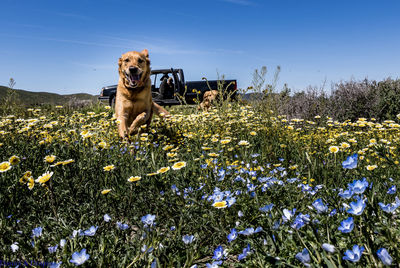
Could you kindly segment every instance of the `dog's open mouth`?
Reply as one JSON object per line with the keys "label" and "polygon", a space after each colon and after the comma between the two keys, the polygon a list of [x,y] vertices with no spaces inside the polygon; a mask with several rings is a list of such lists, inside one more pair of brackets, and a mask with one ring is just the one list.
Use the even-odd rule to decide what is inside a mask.
{"label": "dog's open mouth", "polygon": [[133,88],[138,86],[140,82],[141,74],[133,74],[130,72],[129,74],[125,73],[125,76],[129,83],[129,86]]}

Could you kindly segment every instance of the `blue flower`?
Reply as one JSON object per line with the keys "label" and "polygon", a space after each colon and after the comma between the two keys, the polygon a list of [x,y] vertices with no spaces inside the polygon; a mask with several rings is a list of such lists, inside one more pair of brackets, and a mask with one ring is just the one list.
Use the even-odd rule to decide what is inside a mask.
{"label": "blue flower", "polygon": [[62,261],[58,263],[57,262],[53,262],[49,263],[49,268],[59,268],[61,266],[62,262]]}
{"label": "blue flower", "polygon": [[343,233],[349,233],[353,230],[354,226],[354,222],[353,217],[349,217],[345,220],[343,220],[340,224],[342,225],[338,227],[338,230],[342,232]]}
{"label": "blue flower", "polygon": [[295,257],[297,259],[301,262],[306,266],[309,266],[310,258],[310,256],[308,251],[305,247],[303,250],[303,251],[296,254]]}
{"label": "blue flower", "polygon": [[322,246],[322,248],[328,252],[333,253],[335,252],[335,247],[332,245],[327,243],[323,243]]}
{"label": "blue flower", "polygon": [[329,213],[329,216],[332,216],[336,215],[337,211],[338,210],[334,209]]}
{"label": "blue flower", "polygon": [[57,243],[57,245],[50,247],[48,247],[49,254],[50,253],[55,253],[57,251],[58,245]]}
{"label": "blue flower", "polygon": [[32,237],[40,237],[42,234],[43,228],[41,227],[37,227],[33,229],[32,232],[33,233]]}
{"label": "blue flower", "polygon": [[366,206],[366,204],[364,200],[360,198],[357,201],[353,202],[350,203],[350,207],[352,207],[348,210],[347,211],[348,213],[359,216],[360,215],[361,215]]}
{"label": "blue flower", "polygon": [[350,188],[351,189],[346,189],[344,192],[343,189],[340,189],[338,195],[343,198],[346,199],[348,199],[352,197],[354,193],[352,189]]}
{"label": "blue flower", "polygon": [[222,259],[224,256],[224,251],[222,247],[223,246],[219,246],[214,250],[214,254],[213,259],[217,260],[217,261]]}
{"label": "blue flower", "polygon": [[117,223],[116,223],[118,228],[121,230],[125,230],[129,228],[128,224],[122,223],[118,221]]}
{"label": "blue flower", "polygon": [[105,222],[109,222],[111,219],[111,217],[107,214],[106,213],[103,217],[103,218]]}
{"label": "blue flower", "polygon": [[245,235],[249,236],[247,235],[253,235],[251,234],[257,233],[262,231],[262,227],[258,227],[255,229],[252,227],[248,228],[247,228],[244,230],[239,232],[239,234]]}
{"label": "blue flower", "polygon": [[310,221],[310,218],[308,214],[305,214],[299,213],[296,217],[294,221],[291,226],[293,228],[298,230]]}
{"label": "blue flower", "polygon": [[75,266],[81,265],[82,264],[88,260],[90,256],[89,254],[86,254],[86,249],[82,249],[78,254],[78,252],[74,252],[72,255],[72,259],[69,261],[74,264],[75,264]]}
{"label": "blue flower", "polygon": [[382,210],[388,213],[393,213],[400,205],[400,199],[397,197],[396,197],[394,202],[390,204],[385,205],[385,204],[380,202],[378,203]]}
{"label": "blue flower", "polygon": [[387,192],[387,194],[395,194],[397,190],[396,187],[396,185],[392,185],[394,186],[391,186]]}
{"label": "blue flower", "polygon": [[209,268],[218,268],[220,264],[221,266],[222,262],[223,261],[218,261],[211,263],[212,264],[206,263],[206,267]]}
{"label": "blue flower", "polygon": [[346,250],[345,255],[343,258],[345,260],[347,260],[353,262],[358,262],[360,259],[362,254],[365,249],[363,246],[359,247],[358,245],[354,245],[352,249],[353,250]]}
{"label": "blue flower", "polygon": [[63,248],[65,246],[66,242],[66,240],[65,239],[61,239],[60,242],[60,247]]}
{"label": "blue flower", "polygon": [[182,239],[185,244],[189,244],[193,242],[194,240],[194,235],[184,235],[182,238]]}
{"label": "blue flower", "polygon": [[251,253],[250,245],[249,243],[245,249],[244,247],[242,254],[241,253],[238,257],[239,262],[240,261],[245,258]]}
{"label": "blue flower", "polygon": [[98,228],[98,226],[94,227],[96,226],[92,226],[87,230],[85,230],[82,234],[82,235],[89,236],[94,236]]}
{"label": "blue flower", "polygon": [[259,210],[263,212],[267,212],[271,211],[272,207],[273,209],[274,204],[272,203],[270,204],[268,206],[268,204],[263,207],[262,206]]}
{"label": "blue flower", "polygon": [[361,179],[363,180],[354,180],[353,183],[348,184],[350,190],[351,189],[356,194],[362,194],[368,186],[369,184],[365,177]]}
{"label": "blue flower", "polygon": [[227,197],[225,201],[226,201],[227,205],[227,207],[231,207],[236,201],[236,198],[234,197]]}
{"label": "blue flower", "polygon": [[313,207],[317,210],[317,213],[324,213],[328,211],[328,206],[324,204],[321,198],[320,198],[316,200],[312,203]]}
{"label": "blue flower", "polygon": [[392,257],[389,255],[388,251],[384,248],[380,248],[377,252],[377,254],[379,258],[383,263],[385,265],[391,265],[393,261]]}
{"label": "blue flower", "polygon": [[141,252],[144,253],[150,253],[155,249],[152,247],[148,248],[148,246],[144,244],[141,249]]}
{"label": "blue flower", "polygon": [[236,239],[238,236],[238,234],[235,228],[231,229],[230,235],[229,233],[227,237],[228,239],[228,241],[229,243]]}
{"label": "blue flower", "polygon": [[296,211],[296,208],[295,208],[291,211],[287,209],[283,209],[283,214],[282,219],[283,217],[283,222],[286,222],[290,220],[291,218],[292,217],[293,217]]}
{"label": "blue flower", "polygon": [[343,168],[348,169],[353,169],[357,167],[358,154],[356,153],[348,157],[347,158],[346,160],[342,162],[342,164]]}
{"label": "blue flower", "polygon": [[154,215],[148,214],[142,217],[141,218],[142,223],[144,224],[144,228],[145,227],[149,226],[150,227],[154,225],[154,221],[156,216]]}

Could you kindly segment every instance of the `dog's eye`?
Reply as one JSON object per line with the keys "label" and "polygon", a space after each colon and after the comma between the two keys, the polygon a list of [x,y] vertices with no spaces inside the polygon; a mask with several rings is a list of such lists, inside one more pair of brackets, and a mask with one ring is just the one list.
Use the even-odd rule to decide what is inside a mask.
{"label": "dog's eye", "polygon": [[128,58],[124,59],[124,62],[129,62],[130,60],[131,59]]}
{"label": "dog's eye", "polygon": [[143,63],[145,61],[143,59],[139,58],[138,61],[138,63]]}

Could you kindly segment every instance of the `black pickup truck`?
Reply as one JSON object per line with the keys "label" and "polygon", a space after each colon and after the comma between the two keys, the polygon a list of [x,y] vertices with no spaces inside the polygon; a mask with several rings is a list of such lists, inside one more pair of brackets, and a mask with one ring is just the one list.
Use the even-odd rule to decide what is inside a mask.
{"label": "black pickup truck", "polygon": [[[223,90],[225,99],[228,95],[232,99],[236,99],[237,93],[237,80],[226,80],[222,81],[214,80],[192,81],[185,82],[183,70],[181,69],[172,69],[164,69],[152,70],[151,73],[152,86],[151,87],[153,100],[161,106],[169,106],[183,104],[195,104],[197,100],[201,102],[205,92],[211,89],[216,90]],[[102,88],[99,100],[107,101],[111,107],[115,102],[116,93],[117,89],[117,85],[113,85],[111,86],[107,86]]]}

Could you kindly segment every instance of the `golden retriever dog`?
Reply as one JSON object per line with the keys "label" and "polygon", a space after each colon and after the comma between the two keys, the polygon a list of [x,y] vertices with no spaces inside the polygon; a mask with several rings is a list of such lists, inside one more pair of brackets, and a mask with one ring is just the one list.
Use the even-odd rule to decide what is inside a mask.
{"label": "golden retriever dog", "polygon": [[203,96],[203,100],[200,104],[198,108],[198,110],[203,110],[207,111],[217,99],[218,95],[218,91],[216,90],[209,90],[211,91],[206,91]]}
{"label": "golden retriever dog", "polygon": [[118,62],[119,68],[119,79],[116,96],[115,111],[116,119],[119,121],[118,130],[120,138],[125,138],[138,132],[140,127],[145,124],[149,126],[152,118],[153,112],[160,116],[169,115],[169,113],[164,108],[153,102],[151,91],[150,66],[150,62],[148,50],[145,48],[142,52],[132,51],[128,52],[122,55]]}

